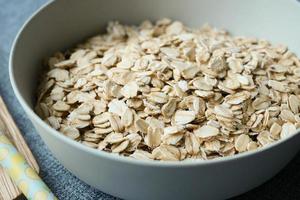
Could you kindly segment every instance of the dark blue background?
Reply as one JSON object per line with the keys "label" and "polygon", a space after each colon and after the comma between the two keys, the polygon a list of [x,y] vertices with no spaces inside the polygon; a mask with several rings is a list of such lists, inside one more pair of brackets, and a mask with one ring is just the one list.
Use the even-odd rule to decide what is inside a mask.
{"label": "dark blue background", "polygon": [[[38,135],[14,96],[9,80],[8,71],[8,58],[12,43],[19,29],[26,19],[47,0],[0,0],[0,93],[7,104],[9,109],[17,123],[37,160],[41,169],[41,176],[51,189],[61,200],[72,199],[96,199],[111,200],[115,198],[105,194],[87,185],[76,178],[61,165],[51,154]],[[289,200],[300,199],[300,153],[288,166],[275,177],[263,185],[249,192],[233,199],[240,200],[260,199],[267,200]],[[227,183],[230,184],[230,179]]]}

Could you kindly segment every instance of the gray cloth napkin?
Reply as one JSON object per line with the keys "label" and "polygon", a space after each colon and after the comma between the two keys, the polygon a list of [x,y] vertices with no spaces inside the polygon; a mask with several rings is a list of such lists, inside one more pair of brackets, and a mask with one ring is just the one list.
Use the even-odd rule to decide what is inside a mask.
{"label": "gray cloth napkin", "polygon": [[[56,160],[38,135],[22,109],[13,93],[9,80],[8,73],[8,60],[9,54],[13,40],[21,26],[29,16],[43,4],[48,0],[0,0],[0,92],[8,106],[9,109],[17,123],[39,164],[41,169],[40,175],[53,192],[62,200],[77,199],[88,200],[97,199],[110,200],[117,199],[100,191],[95,189],[76,178],[69,172]],[[248,200],[252,199],[275,200],[289,200],[300,199],[300,153],[286,168],[275,177],[263,185],[247,193],[233,199],[236,200]]]}

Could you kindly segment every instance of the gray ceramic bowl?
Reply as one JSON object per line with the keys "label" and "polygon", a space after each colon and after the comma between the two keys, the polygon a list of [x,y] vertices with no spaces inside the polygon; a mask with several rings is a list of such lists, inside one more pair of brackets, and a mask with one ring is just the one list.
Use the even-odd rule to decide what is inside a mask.
{"label": "gray ceramic bowl", "polygon": [[32,16],[23,27],[16,39],[11,53],[10,64],[10,76],[15,94],[44,141],[52,152],[63,165],[78,177],[87,183],[107,193],[126,199],[154,199],[158,200],[167,199],[225,199],[245,192],[261,184],[269,179],[282,169],[294,156],[300,148],[300,134],[296,134],[292,137],[280,141],[257,151],[245,153],[235,156],[207,161],[181,162],[154,162],[134,160],[88,148],[63,136],[43,122],[33,111],[37,81],[41,71],[41,63],[43,59],[56,51],[68,48],[87,37],[99,32],[109,20],[117,19],[124,23],[135,24],[147,19],[155,20],[164,17],[168,17],[180,20],[192,27],[198,27],[206,22],[216,26],[230,30],[235,34],[259,37],[286,44],[300,56],[300,44],[299,40],[300,30],[300,7],[295,0],[254,0],[250,1],[230,0],[126,0],[59,0],[47,4]]}

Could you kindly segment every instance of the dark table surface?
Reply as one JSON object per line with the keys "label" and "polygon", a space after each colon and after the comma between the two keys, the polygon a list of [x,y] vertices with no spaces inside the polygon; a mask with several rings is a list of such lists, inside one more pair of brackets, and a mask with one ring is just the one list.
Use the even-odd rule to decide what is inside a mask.
{"label": "dark table surface", "polygon": [[[52,155],[34,129],[17,100],[13,92],[9,81],[8,72],[8,60],[9,54],[13,40],[21,26],[29,16],[43,4],[48,0],[0,0],[0,93],[17,123],[39,164],[41,169],[40,175],[53,192],[62,200],[73,199],[96,199],[111,200],[116,198],[101,192],[87,185],[75,177],[62,166]],[[292,162],[277,175],[266,183],[253,190],[233,199],[238,200],[262,199],[265,200],[289,200],[300,199],[300,154],[298,154]]]}

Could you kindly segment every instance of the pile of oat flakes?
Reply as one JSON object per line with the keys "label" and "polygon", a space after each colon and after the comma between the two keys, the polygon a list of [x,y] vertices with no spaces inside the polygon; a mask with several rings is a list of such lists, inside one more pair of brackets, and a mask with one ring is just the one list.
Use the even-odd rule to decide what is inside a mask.
{"label": "pile of oat flakes", "polygon": [[300,60],[283,45],[273,46],[268,41],[242,37],[233,37],[225,31],[205,26],[199,29],[191,29],[184,26],[181,22],[162,19],[153,24],[147,20],[139,26],[126,26],[113,21],[108,24],[107,33],[93,37],[71,50],[64,53],[57,53],[47,61],[49,69],[40,84],[36,112],[50,125],[68,137],[90,147],[139,159],[172,160],[201,159],[211,159],[253,150],[295,133],[300,126]]}

